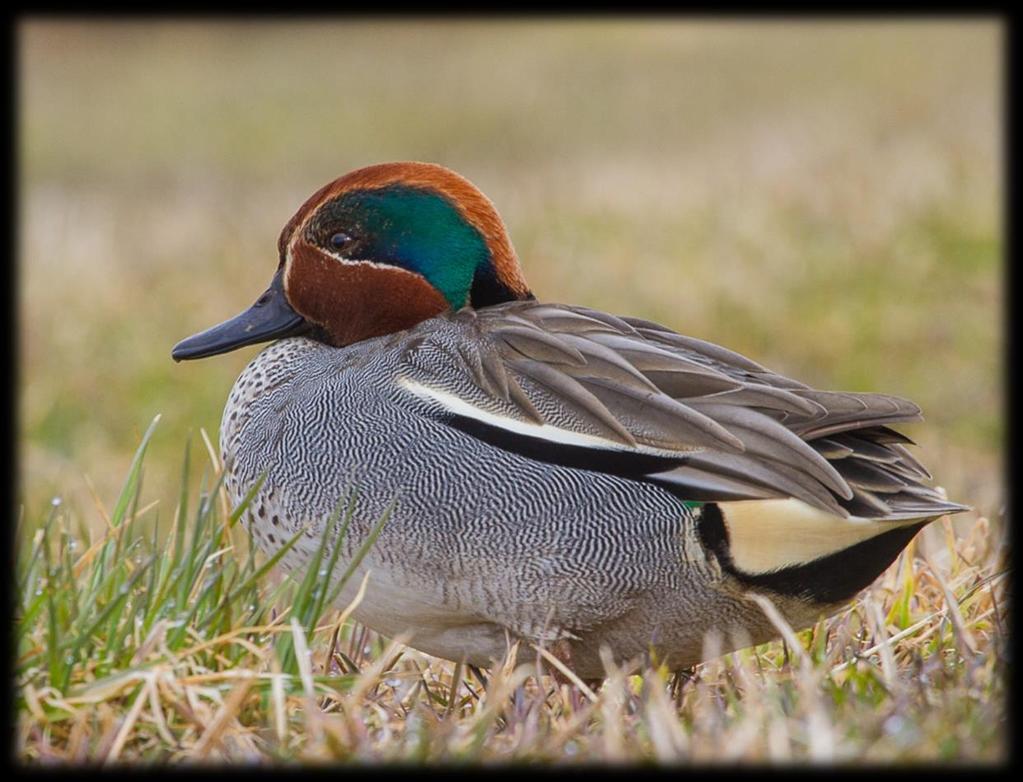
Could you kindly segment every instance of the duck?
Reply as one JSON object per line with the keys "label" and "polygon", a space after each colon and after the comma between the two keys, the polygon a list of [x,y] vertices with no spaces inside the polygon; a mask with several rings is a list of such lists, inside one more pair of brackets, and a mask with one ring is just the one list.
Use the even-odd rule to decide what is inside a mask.
{"label": "duck", "polygon": [[[286,571],[306,572],[324,536],[337,546],[342,567],[375,532],[377,536],[337,599],[348,606],[363,585],[353,616],[372,629],[430,655],[484,668],[503,658],[513,646],[528,658],[542,648],[582,678],[602,679],[607,655],[617,663],[646,658],[680,671],[701,662],[713,633],[722,653],[773,639],[780,633],[758,597],[767,597],[792,628],[804,628],[841,609],[881,574],[927,523],[969,508],[949,500],[909,449],[914,441],[891,426],[921,419],[918,405],[889,394],[817,390],[723,347],[644,319],[540,300],[532,293],[497,207],[471,182],[440,164],[393,161],[364,167],[335,179],[309,197],[280,232],[273,281],[250,309],[174,345],[173,360],[194,360],[270,341],[242,372],[227,397],[219,433],[226,488],[235,506],[252,495],[242,518],[254,541],[269,556],[297,537],[281,561]],[[342,536],[336,508],[350,508]]]}

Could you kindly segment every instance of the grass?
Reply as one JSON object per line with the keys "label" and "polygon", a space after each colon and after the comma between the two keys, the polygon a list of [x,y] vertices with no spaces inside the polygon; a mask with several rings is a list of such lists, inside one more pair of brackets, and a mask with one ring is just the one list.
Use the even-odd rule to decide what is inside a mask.
{"label": "grass", "polygon": [[186,449],[179,500],[165,544],[156,524],[145,534],[141,520],[159,515],[159,505],[142,501],[142,464],[154,426],[149,427],[111,513],[96,505],[107,531],[95,538],[72,529],[65,509],[55,504],[17,558],[16,756],[28,763],[210,762],[299,763],[335,761],[470,762],[697,762],[999,761],[1005,757],[1006,573],[1002,547],[981,518],[966,538],[956,537],[950,523],[933,525],[942,541],[923,559],[912,544],[887,573],[845,611],[797,634],[763,601],[783,640],[721,656],[707,638],[707,661],[688,674],[671,675],[649,658],[621,668],[607,661],[607,679],[596,692],[574,678],[555,680],[538,649],[536,664],[512,665],[512,656],[487,673],[425,656],[349,620],[352,606],[335,607],[332,600],[355,567],[339,572],[335,544],[357,499],[338,509],[313,563],[299,579],[271,577],[274,561],[255,556],[236,524],[246,504],[229,511],[212,453],[195,500],[189,497],[190,459]]}
{"label": "grass", "polygon": [[[27,18],[18,25],[18,211],[17,757],[25,763],[197,759],[307,760],[742,761],[997,761],[1005,757],[1004,545],[1003,424],[1002,28],[993,20],[758,22],[673,19],[463,21],[279,20],[266,24],[161,19],[119,22]],[[255,348],[183,366],[168,359],[173,343],[250,305],[270,280],[277,232],[307,195],[340,172],[393,158],[435,160],[468,175],[497,203],[537,295],[650,319],[723,345],[814,386],[897,393],[921,404],[927,423],[904,428],[949,496],[976,510],[933,525],[853,606],[784,646],[777,643],[709,660],[685,680],[650,669],[612,675],[595,697],[529,670],[492,669],[485,686],[475,674],[396,645],[349,621],[312,583],[284,580],[254,552],[218,498],[216,459],[203,457],[231,384]],[[129,456],[146,440],[145,471]],[[198,444],[183,472],[184,443]]]}

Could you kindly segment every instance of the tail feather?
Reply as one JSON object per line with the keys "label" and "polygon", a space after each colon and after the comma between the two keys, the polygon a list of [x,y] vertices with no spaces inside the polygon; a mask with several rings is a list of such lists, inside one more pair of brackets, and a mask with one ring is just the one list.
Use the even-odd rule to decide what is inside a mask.
{"label": "tail feather", "polygon": [[809,441],[832,465],[853,489],[853,500],[839,500],[839,504],[851,515],[896,520],[928,520],[942,515],[969,510],[967,506],[948,501],[940,491],[921,482],[930,479],[930,474],[909,452],[903,444],[891,436],[894,431],[884,426],[831,433],[826,437]]}

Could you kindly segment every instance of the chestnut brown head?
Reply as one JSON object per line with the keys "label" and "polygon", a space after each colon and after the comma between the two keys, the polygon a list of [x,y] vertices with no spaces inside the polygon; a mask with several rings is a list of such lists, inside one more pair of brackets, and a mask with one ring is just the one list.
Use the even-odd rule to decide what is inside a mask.
{"label": "chestnut brown head", "polygon": [[306,201],[284,228],[278,241],[279,265],[270,286],[251,308],[226,322],[178,343],[172,353],[175,360],[199,358],[226,352],[242,346],[302,333],[337,347],[408,328],[428,318],[464,307],[484,307],[510,300],[532,298],[503,223],[492,203],[469,181],[440,165],[415,162],[378,164],[351,172],[320,189]]}

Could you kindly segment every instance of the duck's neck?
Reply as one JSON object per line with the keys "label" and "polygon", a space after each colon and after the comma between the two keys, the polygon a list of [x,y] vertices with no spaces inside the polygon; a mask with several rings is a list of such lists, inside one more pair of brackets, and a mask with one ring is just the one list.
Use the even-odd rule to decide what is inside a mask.
{"label": "duck's neck", "polygon": [[468,303],[475,309],[517,300],[531,300],[536,297],[528,290],[515,289],[502,280],[492,263],[488,262],[477,266],[470,290]]}

